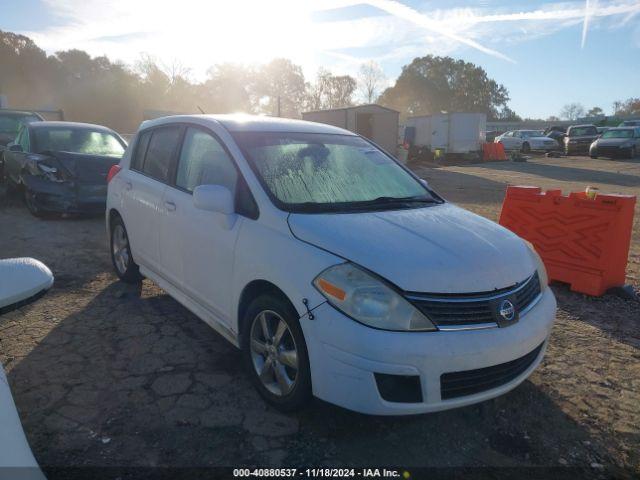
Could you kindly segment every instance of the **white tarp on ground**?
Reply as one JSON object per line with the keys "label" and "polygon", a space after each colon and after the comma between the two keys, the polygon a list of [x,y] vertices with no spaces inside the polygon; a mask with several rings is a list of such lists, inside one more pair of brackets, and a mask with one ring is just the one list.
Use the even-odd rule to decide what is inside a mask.
{"label": "white tarp on ground", "polygon": [[53,276],[49,268],[40,261],[30,258],[14,258],[8,259],[0,260],[0,309],[6,307],[34,296],[43,291],[45,291],[51,287],[53,283]]}
{"label": "white tarp on ground", "polygon": [[[0,480],[8,479],[17,480],[44,480],[44,475],[40,470],[26,439],[4,370],[0,364]],[[35,296],[51,287],[54,279],[52,274],[48,267],[41,262],[30,258],[0,260],[0,309],[11,306]]]}

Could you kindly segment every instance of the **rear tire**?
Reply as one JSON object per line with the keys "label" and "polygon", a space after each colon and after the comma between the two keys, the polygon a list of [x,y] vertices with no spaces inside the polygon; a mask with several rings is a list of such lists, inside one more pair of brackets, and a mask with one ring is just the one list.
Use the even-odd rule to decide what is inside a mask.
{"label": "rear tire", "polygon": [[127,232],[121,217],[116,215],[110,223],[110,248],[112,264],[117,275],[123,282],[132,284],[141,282],[142,277],[139,271],[139,267],[133,260],[131,253]]}
{"label": "rear tire", "polygon": [[305,339],[299,323],[297,313],[290,302],[278,295],[270,294],[261,294],[250,303],[242,320],[242,333],[241,342],[243,361],[252,382],[264,400],[278,410],[288,412],[300,409],[307,404],[311,396],[311,373]]}
{"label": "rear tire", "polygon": [[637,154],[636,148],[637,147],[633,146],[630,151],[629,157],[630,159],[634,159],[635,158]]}

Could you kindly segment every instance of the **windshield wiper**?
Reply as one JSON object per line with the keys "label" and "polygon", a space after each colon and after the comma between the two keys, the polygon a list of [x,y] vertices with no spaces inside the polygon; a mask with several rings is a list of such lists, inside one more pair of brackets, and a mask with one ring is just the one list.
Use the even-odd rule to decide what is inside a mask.
{"label": "windshield wiper", "polygon": [[423,204],[438,204],[443,203],[435,199],[421,196],[403,197],[396,197],[382,196],[371,200],[348,202],[324,203],[309,202],[299,203],[293,206],[295,210],[301,213],[338,212],[345,212],[369,209],[379,207],[390,207]]}
{"label": "windshield wiper", "polygon": [[427,197],[422,196],[400,197],[396,197],[382,196],[368,201],[358,202],[358,204],[367,205],[374,205],[395,204],[402,203],[400,204],[415,203],[438,203],[435,199]]}

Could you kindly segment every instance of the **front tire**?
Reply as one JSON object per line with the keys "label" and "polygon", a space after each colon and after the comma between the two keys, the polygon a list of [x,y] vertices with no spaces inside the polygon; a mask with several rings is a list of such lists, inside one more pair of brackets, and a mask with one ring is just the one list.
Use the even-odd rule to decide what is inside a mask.
{"label": "front tire", "polygon": [[30,213],[35,217],[39,218],[43,218],[45,216],[45,212],[39,207],[32,191],[25,186],[23,191],[25,204]]}
{"label": "front tire", "polygon": [[120,216],[116,216],[111,220],[110,235],[110,247],[112,264],[118,277],[126,283],[139,283],[142,279],[138,265],[133,261],[127,232],[122,219]]}
{"label": "front tire", "polygon": [[529,153],[531,150],[530,144],[528,142],[524,142],[521,149],[522,151],[522,153]]}
{"label": "front tire", "polygon": [[19,192],[19,185],[14,182],[9,175],[6,175],[5,179],[7,196],[8,195],[13,195]]}
{"label": "front tire", "polygon": [[287,412],[298,410],[308,403],[311,396],[311,376],[306,343],[298,319],[297,312],[287,300],[278,295],[262,294],[250,303],[242,320],[242,354],[244,362],[253,384],[265,401],[280,411]]}
{"label": "front tire", "polygon": [[635,158],[637,154],[636,148],[634,145],[630,150],[629,157],[630,159],[634,159]]}

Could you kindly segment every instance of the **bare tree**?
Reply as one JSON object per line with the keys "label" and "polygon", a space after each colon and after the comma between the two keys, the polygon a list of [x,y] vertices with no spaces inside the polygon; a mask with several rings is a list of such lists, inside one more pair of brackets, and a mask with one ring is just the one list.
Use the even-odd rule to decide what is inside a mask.
{"label": "bare tree", "polygon": [[373,103],[379,96],[386,82],[386,78],[380,65],[373,60],[361,65],[358,77],[358,83],[362,98],[367,103]]}
{"label": "bare tree", "polygon": [[312,110],[339,108],[350,106],[353,104],[352,97],[357,85],[356,80],[348,75],[334,75],[329,71],[321,67],[318,71],[315,83],[311,83],[307,84],[307,98],[306,107]]}
{"label": "bare tree", "polygon": [[585,108],[579,103],[571,103],[566,105],[561,109],[560,113],[560,117],[572,121],[584,116],[585,112]]}

